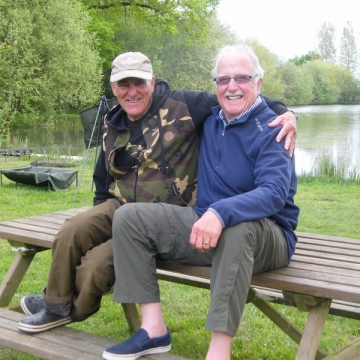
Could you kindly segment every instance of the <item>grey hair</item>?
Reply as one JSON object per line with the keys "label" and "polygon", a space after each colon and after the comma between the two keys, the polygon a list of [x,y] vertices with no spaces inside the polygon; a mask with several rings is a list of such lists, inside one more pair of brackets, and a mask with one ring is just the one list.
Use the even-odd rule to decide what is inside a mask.
{"label": "grey hair", "polygon": [[227,55],[242,54],[247,54],[250,58],[253,69],[253,74],[250,75],[256,74],[261,80],[264,76],[264,71],[259,62],[259,60],[253,49],[251,47],[241,44],[243,45],[228,45],[220,49],[215,58],[215,66],[213,70],[212,69],[212,74],[213,78],[217,77],[217,71],[219,63],[222,58]]}

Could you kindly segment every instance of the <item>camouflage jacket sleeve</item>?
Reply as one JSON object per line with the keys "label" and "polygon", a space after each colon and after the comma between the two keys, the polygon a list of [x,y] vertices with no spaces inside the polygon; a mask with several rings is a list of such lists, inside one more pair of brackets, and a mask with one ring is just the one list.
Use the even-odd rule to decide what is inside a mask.
{"label": "camouflage jacket sleeve", "polygon": [[109,185],[113,180],[108,174],[108,172],[105,166],[105,153],[102,148],[101,148],[94,172],[93,177],[95,188],[94,205],[95,205],[108,199],[114,197],[108,192]]}

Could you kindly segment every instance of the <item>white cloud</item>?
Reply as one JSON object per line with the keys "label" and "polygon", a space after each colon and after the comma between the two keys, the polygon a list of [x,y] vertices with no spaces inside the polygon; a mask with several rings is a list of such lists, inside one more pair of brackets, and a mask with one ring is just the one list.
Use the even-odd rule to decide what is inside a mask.
{"label": "white cloud", "polygon": [[277,55],[285,60],[297,56],[301,56],[315,49],[318,41],[317,34],[323,22],[329,22],[334,25],[336,32],[335,46],[339,49],[340,38],[347,21],[351,22],[358,47],[360,47],[360,25],[359,16],[360,4],[359,0],[344,0],[340,1],[318,0],[257,0],[250,2],[235,0],[221,0],[216,14],[221,22],[230,26],[240,39],[255,38],[264,46]]}

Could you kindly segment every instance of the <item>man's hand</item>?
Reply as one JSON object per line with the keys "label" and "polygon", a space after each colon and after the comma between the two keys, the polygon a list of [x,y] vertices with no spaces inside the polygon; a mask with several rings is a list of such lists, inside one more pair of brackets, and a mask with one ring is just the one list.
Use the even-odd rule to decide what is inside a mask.
{"label": "man's hand", "polygon": [[191,245],[200,251],[205,252],[211,248],[215,248],[222,231],[222,227],[221,223],[215,215],[210,211],[206,211],[200,219],[194,224],[192,228],[192,232],[190,236],[190,241]]}
{"label": "man's hand", "polygon": [[285,136],[285,143],[284,148],[289,151],[290,158],[292,157],[294,152],[297,133],[296,126],[296,118],[293,112],[288,111],[283,114],[279,116],[268,125],[271,127],[275,127],[279,125],[283,125],[275,141],[280,142]]}

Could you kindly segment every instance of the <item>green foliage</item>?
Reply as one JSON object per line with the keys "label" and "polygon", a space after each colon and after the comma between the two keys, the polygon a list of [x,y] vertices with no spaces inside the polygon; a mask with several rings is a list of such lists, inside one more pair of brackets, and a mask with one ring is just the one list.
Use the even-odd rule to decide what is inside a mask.
{"label": "green foliage", "polygon": [[[154,61],[161,52],[169,50],[164,46],[181,39],[185,48],[194,44],[209,42],[209,20],[214,14],[215,9],[218,4],[219,0],[187,0],[179,2],[175,0],[165,1],[160,0],[126,1],[102,0],[103,1],[81,0],[88,10],[93,22],[87,28],[96,32],[96,36],[99,41],[99,53],[103,60],[104,87],[106,95],[111,98],[112,94],[109,84],[109,71],[113,58],[122,52],[131,51],[141,51]],[[157,76],[162,73],[157,72]]]}
{"label": "green foliage", "polygon": [[346,104],[360,103],[360,83],[352,70],[347,67],[330,62],[325,62],[320,59],[318,54],[311,52],[301,57],[292,59],[288,63],[280,65],[280,71],[286,86],[284,99],[287,104],[294,104],[298,105],[305,104],[333,104],[337,103]]}
{"label": "green foliage", "polygon": [[[129,22],[128,26],[119,27],[115,37],[115,41],[121,41],[121,45],[124,51],[140,51],[144,53],[151,59],[156,77],[168,80],[173,89],[181,89],[185,88],[193,90],[214,91],[215,89],[211,76],[211,71],[214,64],[214,58],[218,49],[224,45],[234,42],[235,38],[227,28],[219,24],[216,18],[213,17],[206,20],[211,41],[194,40],[191,42],[186,41],[188,36],[186,32],[180,29],[178,33],[174,35],[167,33],[153,34],[151,25],[140,21],[134,20]],[[107,75],[107,81],[109,81],[109,75]]]}
{"label": "green foliage", "polygon": [[253,39],[248,39],[244,42],[253,48],[255,52],[259,59],[261,65],[265,71],[264,80],[261,91],[262,93],[275,99],[279,99],[283,98],[284,90],[284,84],[281,80],[281,78],[278,73],[277,62],[278,64],[278,57],[267,49],[267,48],[261,45],[257,40]]}
{"label": "green foliage", "polygon": [[345,178],[348,183],[354,182],[357,183],[360,181],[360,175],[355,169],[351,170],[347,175],[346,170],[346,163],[344,159],[337,164],[335,164],[333,160],[327,155],[320,155],[315,159],[315,163],[316,167],[313,175],[319,178],[331,179],[332,181],[336,180],[343,184]]}
{"label": "green foliage", "polygon": [[186,32],[190,38],[198,39],[201,38],[207,38],[207,19],[213,15],[219,0],[182,0],[181,2],[176,0],[169,0],[165,1],[159,0],[122,1],[112,0],[82,0],[82,3],[90,9],[98,11],[98,16],[106,16],[113,25],[117,22],[123,26],[127,26],[132,19],[144,22],[150,25],[155,33],[166,33],[173,34],[177,33],[180,29]]}
{"label": "green foliage", "polygon": [[313,78],[315,86],[313,88],[313,104],[335,104],[339,98],[340,90],[337,84],[333,83],[330,76],[331,74],[331,70],[333,67],[331,63],[326,63],[320,60],[315,60],[307,63],[303,65],[305,70],[309,72]]}
{"label": "green foliage", "polygon": [[89,23],[89,17],[80,4],[71,0],[64,0],[60,2],[55,0],[19,0],[15,2],[0,0],[0,68],[2,69],[1,80],[2,91],[0,97],[1,103],[7,103],[6,116],[11,120],[16,112],[27,113],[62,111],[66,112],[70,106],[75,107],[87,104],[91,104],[98,98],[101,88],[101,67],[100,59],[96,51],[96,43],[93,35],[86,31],[86,27]]}
{"label": "green foliage", "polygon": [[319,47],[323,52],[311,51],[304,55],[290,60],[287,64],[280,63],[278,57],[254,39],[239,39],[213,15],[220,0],[187,0],[183,1],[143,0],[138,1],[96,0],[19,0],[15,2],[0,0],[0,87],[0,145],[5,148],[10,140],[10,129],[17,112],[36,118],[38,113],[47,114],[41,118],[51,121],[53,112],[66,112],[73,108],[78,109],[94,105],[103,93],[109,98],[113,97],[109,84],[111,62],[119,53],[127,51],[142,51],[152,60],[156,76],[168,80],[173,89],[183,88],[215,92],[211,77],[215,53],[224,45],[245,42],[252,46],[257,54],[265,71],[265,79],[262,89],[263,93],[273,98],[282,100],[288,105],[350,103],[360,103],[360,85],[350,61],[354,56],[353,35],[349,24],[344,30],[341,48],[341,60],[348,70],[342,65],[336,65],[324,51],[334,50],[331,35],[335,31],[331,24],[324,24],[319,33]]}
{"label": "green foliage", "polygon": [[310,73],[302,66],[297,66],[290,62],[288,62],[279,66],[279,72],[283,81],[285,85],[285,90],[283,99],[286,104],[291,105],[297,104],[295,105],[309,104],[312,102],[313,96],[314,81]]}
{"label": "green foliage", "polygon": [[187,45],[184,38],[186,34],[180,33],[174,37],[162,36],[158,39],[160,47],[156,50],[155,59],[155,67],[158,71],[158,75],[168,80],[174,89],[180,89],[184,88],[194,90],[198,90],[214,92],[215,88],[212,78],[211,72],[214,66],[214,59],[218,50],[225,45],[230,44],[235,42],[235,38],[231,36],[229,29],[219,24],[216,17],[207,20],[209,28],[209,33],[211,41],[205,42],[197,41]]}
{"label": "green foliage", "polygon": [[299,57],[296,56],[295,58],[289,59],[289,62],[299,66],[302,65],[308,61],[316,60],[320,59],[320,55],[317,53],[313,51],[309,51],[308,53]]}

